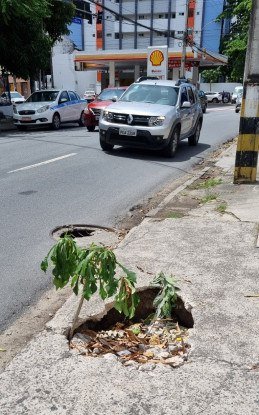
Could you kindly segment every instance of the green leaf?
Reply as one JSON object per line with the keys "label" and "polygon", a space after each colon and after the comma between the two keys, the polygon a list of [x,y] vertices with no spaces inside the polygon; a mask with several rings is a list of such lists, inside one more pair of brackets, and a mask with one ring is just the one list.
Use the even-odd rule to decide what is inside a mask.
{"label": "green leaf", "polygon": [[178,288],[176,279],[172,276],[167,276],[162,272],[157,276],[155,277],[152,283],[153,285],[160,286],[161,288],[153,303],[156,309],[155,318],[170,318],[172,313],[172,308],[176,306]]}
{"label": "green leaf", "polygon": [[48,266],[48,259],[46,256],[43,261],[41,263],[41,270],[45,272],[46,273]]}

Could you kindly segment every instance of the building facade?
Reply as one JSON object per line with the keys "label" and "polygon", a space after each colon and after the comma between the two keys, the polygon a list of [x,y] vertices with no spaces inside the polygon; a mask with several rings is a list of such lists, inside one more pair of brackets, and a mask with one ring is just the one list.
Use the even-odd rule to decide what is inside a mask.
{"label": "building facade", "polygon": [[[182,49],[182,40],[187,23],[188,36],[196,47],[188,47],[186,52],[195,57],[198,53],[198,48],[205,48],[215,53],[219,50],[222,28],[220,23],[215,23],[215,18],[222,12],[225,0],[189,0],[188,15],[187,17],[186,0],[99,0],[97,5],[81,0],[73,0],[78,10],[70,29],[71,35],[53,49],[53,59],[54,82],[57,87],[64,87],[68,84],[82,94],[84,89],[93,88],[98,91],[110,83],[109,72],[113,69],[116,84],[129,84],[134,81],[137,75],[145,74],[146,66],[145,61],[131,58],[135,52],[146,52],[148,46],[156,46],[167,45],[172,57],[169,77],[174,78],[179,77],[180,56]],[[193,70],[190,65],[186,68],[188,77],[192,77]],[[122,53],[128,55],[128,63],[121,60]],[[111,67],[111,60],[114,60],[116,67]]]}

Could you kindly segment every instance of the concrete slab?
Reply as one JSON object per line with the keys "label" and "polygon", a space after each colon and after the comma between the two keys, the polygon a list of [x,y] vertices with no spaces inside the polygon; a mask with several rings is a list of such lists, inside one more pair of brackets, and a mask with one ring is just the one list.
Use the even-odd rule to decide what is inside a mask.
{"label": "concrete slab", "polygon": [[[79,355],[68,350],[66,338],[51,327],[35,339],[21,354],[16,357],[1,376],[0,408],[3,415],[16,414],[88,414],[174,414],[242,415],[259,414],[258,365],[258,355],[259,349],[258,332],[259,301],[255,298],[246,298],[246,294],[258,291],[259,252],[254,245],[256,225],[250,223],[217,221],[192,217],[176,220],[145,220],[139,227],[132,230],[116,251],[120,261],[133,268],[141,267],[145,272],[139,275],[138,286],[146,286],[157,272],[173,273],[179,281],[184,301],[191,303],[195,325],[191,332],[192,351],[188,363],[177,369],[161,366],[147,372],[124,367],[119,362],[111,362],[101,358],[95,359]],[[103,311],[103,305],[94,301],[87,310],[89,314]]]}
{"label": "concrete slab", "polygon": [[[190,330],[191,353],[187,363],[176,369],[160,365],[151,370],[143,366],[141,371],[103,358],[90,358],[69,350],[65,336],[78,300],[72,297],[47,326],[47,330],[39,335],[17,356],[0,376],[0,415],[36,414],[85,415],[143,415],[147,414],[170,415],[259,415],[259,348],[258,331],[259,311],[258,286],[259,251],[256,247],[258,235],[258,186],[232,185],[229,163],[225,162],[224,183],[217,186],[220,201],[226,201],[228,215],[216,212],[216,201],[194,209],[187,217],[163,220],[146,218],[139,227],[132,229],[116,250],[116,255],[121,262],[138,273],[138,288],[149,285],[154,276],[161,271],[175,276],[179,282],[182,297],[186,305],[193,310],[194,328]],[[104,304],[95,297],[91,302],[85,303],[80,317],[82,322],[91,315],[102,316],[112,305],[112,301]],[[228,152],[234,151],[234,146]]]}

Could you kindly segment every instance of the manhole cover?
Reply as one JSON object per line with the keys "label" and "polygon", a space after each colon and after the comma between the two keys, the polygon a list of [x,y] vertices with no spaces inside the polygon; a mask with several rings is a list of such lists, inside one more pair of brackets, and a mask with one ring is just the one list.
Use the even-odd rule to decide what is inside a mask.
{"label": "manhole cover", "polygon": [[100,244],[109,247],[113,247],[118,243],[119,239],[119,232],[112,228],[95,225],[72,224],[68,225],[65,225],[54,228],[51,232],[51,236],[56,240],[58,240],[66,235],[70,236],[76,240],[77,244],[81,247],[88,247],[91,243]]}

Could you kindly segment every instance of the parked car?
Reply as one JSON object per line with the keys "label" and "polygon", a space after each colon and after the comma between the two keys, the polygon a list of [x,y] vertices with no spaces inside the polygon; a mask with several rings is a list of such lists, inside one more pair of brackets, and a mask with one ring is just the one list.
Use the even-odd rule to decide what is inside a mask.
{"label": "parked car", "polygon": [[115,100],[119,99],[121,95],[125,92],[128,87],[115,87],[113,88],[107,88],[102,91],[95,100],[88,104],[84,112],[84,124],[89,132],[94,132],[96,125],[98,127],[100,114],[102,109],[109,105]]}
{"label": "parked car", "polygon": [[49,125],[57,131],[60,127],[61,123],[71,122],[75,122],[82,126],[83,126],[83,114],[86,103],[86,101],[81,99],[76,92],[68,90],[40,90],[33,93],[24,103],[14,107],[14,123],[18,129],[23,130],[30,126]]}
{"label": "parked car", "polygon": [[238,95],[240,92],[243,93],[243,86],[236,86],[234,90],[231,98],[231,102],[232,104],[236,103],[236,102]]}
{"label": "parked car", "polygon": [[243,91],[239,91],[238,95],[237,96],[236,101],[235,112],[238,113],[240,112],[241,108],[242,101]]}
{"label": "parked car", "polygon": [[175,81],[157,80],[148,80],[140,83],[133,83],[117,102],[113,103],[107,108],[103,110],[99,124],[100,142],[101,148],[105,151],[111,151],[115,145],[145,149],[162,150],[167,157],[174,157],[180,140],[188,138],[188,144],[194,146],[198,144],[201,129],[203,120],[203,114],[197,90],[193,85],[185,83],[178,85]]}
{"label": "parked car", "polygon": [[200,91],[202,90],[198,91],[198,94],[200,101],[203,113],[206,113],[208,100],[207,101],[207,97],[204,92],[205,91]]}
{"label": "parked car", "polygon": [[86,90],[83,95],[83,97],[87,102],[91,102],[92,101],[96,98],[96,94],[94,90]]}
{"label": "parked car", "polygon": [[219,92],[205,92],[205,94],[207,98],[207,102],[209,102],[218,103],[222,101],[222,94]]}
{"label": "parked car", "polygon": [[[15,91],[10,91],[11,101],[12,104],[19,104],[25,102],[25,98],[19,92]],[[9,101],[8,93],[7,92],[3,92],[1,95],[1,101]]]}

